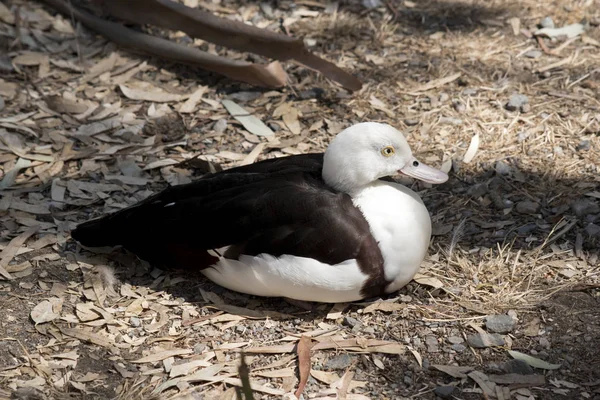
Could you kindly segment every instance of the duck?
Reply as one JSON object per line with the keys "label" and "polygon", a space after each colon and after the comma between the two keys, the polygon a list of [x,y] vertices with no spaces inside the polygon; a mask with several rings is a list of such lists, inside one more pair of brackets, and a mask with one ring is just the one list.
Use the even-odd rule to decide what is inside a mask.
{"label": "duck", "polygon": [[170,187],[136,204],[105,216],[79,224],[70,234],[85,249],[121,247],[157,267],[180,269],[191,272],[199,271],[211,281],[230,290],[256,296],[283,297],[305,301],[328,303],[350,302],[393,293],[409,283],[417,272],[428,251],[432,231],[430,213],[417,193],[391,178],[400,174],[433,184],[445,183],[449,175],[417,160],[403,134],[390,125],[376,122],[362,122],[348,127],[333,138],[324,153],[310,153],[269,159],[204,175],[194,182]]}

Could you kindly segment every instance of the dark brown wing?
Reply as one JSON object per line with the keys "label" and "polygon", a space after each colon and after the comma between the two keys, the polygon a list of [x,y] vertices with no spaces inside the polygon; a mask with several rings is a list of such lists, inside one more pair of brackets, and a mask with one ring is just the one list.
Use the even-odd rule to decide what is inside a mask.
{"label": "dark brown wing", "polygon": [[155,264],[201,269],[211,264],[205,251],[231,245],[239,253],[254,255],[266,253],[276,256],[284,254],[313,258],[325,263],[334,264],[357,258],[361,268],[375,280],[373,285],[380,287],[383,277],[383,258],[366,220],[347,194],[335,192],[324,183],[320,176],[322,161],[315,157],[304,158],[289,157],[265,163],[259,163],[210,175],[190,184],[172,187],[138,204],[103,218],[80,225],[71,235],[86,247],[120,245]]}

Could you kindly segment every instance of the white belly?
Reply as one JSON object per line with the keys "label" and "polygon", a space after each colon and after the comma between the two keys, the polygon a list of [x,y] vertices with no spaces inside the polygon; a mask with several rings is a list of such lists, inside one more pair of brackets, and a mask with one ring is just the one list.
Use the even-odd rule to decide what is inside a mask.
{"label": "white belly", "polygon": [[325,264],[309,258],[286,255],[277,258],[266,254],[255,256],[242,255],[238,260],[222,259],[211,267],[201,272],[214,282],[231,290],[254,295],[273,297],[285,297],[307,301],[328,302],[332,303],[353,301],[361,299],[360,291],[368,276],[362,273],[354,259],[334,265]]}
{"label": "white belly", "polygon": [[[231,290],[254,295],[273,297],[286,297],[306,301],[329,302],[348,302],[362,299],[360,292],[369,276],[362,272],[354,258],[335,265],[325,264],[309,258],[286,255],[277,258],[266,254],[255,256],[242,255],[239,260],[223,259],[201,272],[214,282]],[[388,293],[397,290],[407,284],[417,272],[428,248],[431,232],[431,222],[428,212],[418,195],[403,185],[379,181],[358,193],[352,200],[361,209],[370,225],[372,234],[378,242],[384,257],[385,278],[392,283],[385,289]]]}

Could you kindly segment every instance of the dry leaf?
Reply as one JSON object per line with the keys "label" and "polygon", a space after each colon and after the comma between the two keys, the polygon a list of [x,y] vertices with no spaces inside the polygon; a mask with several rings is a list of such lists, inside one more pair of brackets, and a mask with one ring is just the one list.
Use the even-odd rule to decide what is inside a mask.
{"label": "dry leaf", "polygon": [[249,131],[249,132],[258,136],[273,136],[274,132],[260,120],[256,117],[251,114],[245,109],[234,102],[230,100],[224,99],[222,103],[226,110],[238,121],[243,125],[245,129]]}
{"label": "dry leaf", "polygon": [[469,163],[472,161],[476,154],[478,150],[480,142],[480,139],[479,134],[475,134],[472,138],[469,146],[463,158],[463,162],[465,163]]}
{"label": "dry leaf", "polygon": [[166,350],[143,357],[139,359],[129,361],[132,363],[153,363],[161,361],[166,359],[170,357],[189,354],[193,353],[193,349],[174,349],[170,350]]}
{"label": "dry leaf", "polygon": [[39,230],[39,226],[35,226],[28,229],[17,237],[13,238],[0,254],[0,274],[9,280],[13,278],[5,269],[12,260],[17,253],[17,252],[30,236],[34,234]]}
{"label": "dry leaf", "polygon": [[207,91],[207,86],[201,86],[180,106],[179,111],[181,113],[192,113],[205,92]]}
{"label": "dry leaf", "polygon": [[422,274],[416,274],[413,278],[414,281],[422,285],[430,286],[437,289],[438,288],[442,288],[443,284],[438,278],[426,276]]}
{"label": "dry leaf", "polygon": [[133,100],[142,100],[156,102],[171,102],[180,101],[185,97],[184,95],[169,93],[160,88],[153,85],[147,82],[138,81],[134,81],[127,84],[120,84],[119,87],[126,97]]}
{"label": "dry leaf", "polygon": [[40,303],[34,307],[30,314],[33,321],[37,324],[48,322],[54,320],[60,316],[60,311],[62,308],[62,300],[58,299],[53,299],[49,300],[45,300]]}
{"label": "dry leaf", "polygon": [[528,355],[517,351],[509,350],[508,349],[508,353],[514,358],[525,362],[532,367],[542,369],[549,370],[559,369],[562,365],[558,364],[552,364],[545,361]]}
{"label": "dry leaf", "polygon": [[307,383],[310,374],[311,366],[310,354],[312,343],[310,337],[302,335],[298,343],[296,351],[298,355],[299,373],[300,380],[299,385],[295,393],[295,396],[298,397],[302,394]]}
{"label": "dry leaf", "polygon": [[412,90],[412,92],[421,92],[426,91],[440,87],[452,82],[457,79],[463,74],[460,73],[455,73],[453,75],[435,80],[430,81],[424,85],[421,86]]}

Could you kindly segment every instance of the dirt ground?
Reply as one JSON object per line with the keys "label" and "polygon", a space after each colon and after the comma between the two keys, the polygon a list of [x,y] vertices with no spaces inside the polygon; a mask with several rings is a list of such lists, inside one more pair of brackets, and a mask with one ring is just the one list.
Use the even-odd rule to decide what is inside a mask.
{"label": "dirt ground", "polygon": [[[298,64],[284,63],[291,84],[279,90],[259,89],[192,68],[128,53],[35,1],[6,0],[0,6],[0,265],[8,275],[0,273],[0,399],[235,399],[240,351],[244,351],[256,399],[293,398],[301,376],[311,372],[301,397],[313,399],[572,399],[600,399],[600,4],[599,0],[555,1],[383,1],[297,2],[186,1],[225,17],[304,38],[311,50],[361,78],[364,89],[351,94]],[[195,274],[160,271],[123,252],[100,256],[81,249],[70,239],[69,232],[79,222],[126,207],[169,185],[187,183],[216,165],[228,167],[261,159],[323,150],[334,134],[359,121],[385,121],[404,131],[415,155],[425,162],[449,171],[450,181],[438,187],[407,181],[422,196],[433,218],[434,236],[420,275],[398,294],[354,304],[335,305],[260,298],[230,292]],[[270,138],[245,129],[221,104],[221,99],[233,100],[275,132]],[[236,59],[266,64],[260,57],[228,51],[177,32],[155,32],[173,40]],[[557,28],[581,22],[584,32],[550,38],[535,32],[548,16]]]}

